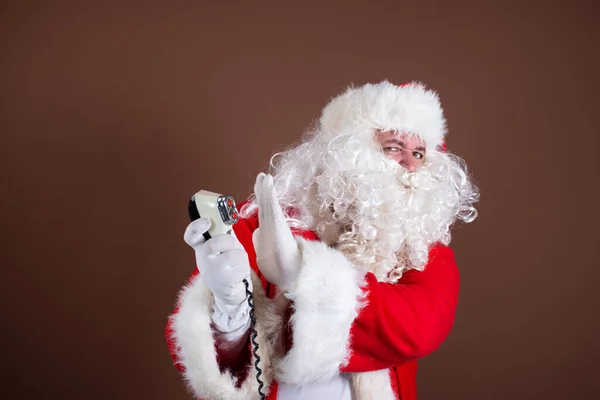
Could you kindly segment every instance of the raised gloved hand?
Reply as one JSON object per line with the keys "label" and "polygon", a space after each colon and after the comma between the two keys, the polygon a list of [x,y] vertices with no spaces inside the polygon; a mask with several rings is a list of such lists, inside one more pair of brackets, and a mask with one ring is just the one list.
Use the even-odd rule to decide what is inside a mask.
{"label": "raised gloved hand", "polygon": [[216,235],[207,241],[202,234],[210,228],[211,222],[206,218],[201,218],[190,223],[184,234],[184,241],[195,250],[196,264],[199,270],[201,278],[214,295],[215,309],[212,318],[218,329],[222,332],[232,332],[248,326],[249,322],[249,306],[247,302],[246,289],[243,279],[248,280],[249,290],[252,290],[251,272],[248,256],[242,245],[233,234]]}
{"label": "raised gloved hand", "polygon": [[291,289],[299,274],[301,262],[301,255],[300,250],[278,202],[273,184],[273,176],[260,173],[256,180],[254,189],[257,201],[259,216],[259,227],[253,236],[253,240],[257,255],[257,265],[267,280],[280,288],[283,292],[287,292]]}

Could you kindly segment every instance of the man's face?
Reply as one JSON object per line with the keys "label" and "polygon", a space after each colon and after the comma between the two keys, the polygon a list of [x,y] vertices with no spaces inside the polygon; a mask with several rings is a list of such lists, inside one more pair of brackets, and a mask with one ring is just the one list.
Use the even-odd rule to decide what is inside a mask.
{"label": "man's face", "polygon": [[410,136],[405,134],[399,134],[393,131],[377,131],[376,136],[377,140],[382,147],[385,155],[398,163],[410,172],[415,172],[424,162],[426,154],[425,145],[423,141],[418,136],[414,135]]}

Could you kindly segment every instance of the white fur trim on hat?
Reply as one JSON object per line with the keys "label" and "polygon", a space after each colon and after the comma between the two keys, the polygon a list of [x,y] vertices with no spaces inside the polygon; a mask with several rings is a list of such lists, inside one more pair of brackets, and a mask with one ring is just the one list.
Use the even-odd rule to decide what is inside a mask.
{"label": "white fur trim on hat", "polygon": [[343,93],[332,99],[323,110],[320,121],[322,131],[326,134],[357,133],[377,129],[385,131],[396,131],[402,133],[416,134],[425,142],[428,150],[442,146],[447,131],[446,122],[438,95],[435,91],[427,89],[422,83],[414,81],[400,86],[392,84],[386,80],[376,84],[368,84],[358,87],[350,87]]}

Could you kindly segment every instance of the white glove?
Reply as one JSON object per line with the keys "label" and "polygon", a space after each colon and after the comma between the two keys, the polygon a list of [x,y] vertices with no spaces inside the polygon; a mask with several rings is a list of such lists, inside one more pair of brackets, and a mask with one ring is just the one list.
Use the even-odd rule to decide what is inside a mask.
{"label": "white glove", "polygon": [[273,176],[260,173],[257,178],[254,187],[259,213],[259,227],[253,236],[253,240],[257,256],[258,267],[268,281],[277,286],[285,293],[290,290],[297,279],[301,263],[301,255],[300,250],[278,202],[273,184]]}
{"label": "white glove", "polygon": [[196,263],[200,273],[200,277],[212,292],[215,300],[215,305],[212,319],[218,330],[225,333],[245,332],[250,323],[249,312],[250,308],[247,302],[246,289],[243,279],[246,279],[249,285],[249,290],[252,291],[251,271],[248,256],[242,245],[233,234],[216,235],[207,241],[202,234],[210,228],[211,222],[206,218],[201,218],[190,223],[184,234],[184,241],[195,250]]}

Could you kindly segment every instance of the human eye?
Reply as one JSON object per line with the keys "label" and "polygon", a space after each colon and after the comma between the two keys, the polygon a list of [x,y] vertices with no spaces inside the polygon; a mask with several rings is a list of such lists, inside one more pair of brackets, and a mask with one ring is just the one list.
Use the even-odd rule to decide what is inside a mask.
{"label": "human eye", "polygon": [[388,146],[389,147],[384,147],[384,151],[394,152],[399,151],[399,148],[398,147]]}
{"label": "human eye", "polygon": [[418,152],[413,152],[413,156],[418,159],[421,160],[425,157],[424,156],[422,153]]}

